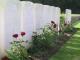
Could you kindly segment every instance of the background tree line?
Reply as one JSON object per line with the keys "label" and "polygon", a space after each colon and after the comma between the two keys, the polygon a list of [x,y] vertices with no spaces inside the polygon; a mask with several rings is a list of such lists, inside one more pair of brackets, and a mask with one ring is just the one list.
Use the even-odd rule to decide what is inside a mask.
{"label": "background tree line", "polygon": [[80,0],[20,0],[23,1],[31,1],[35,3],[41,3],[46,5],[57,6],[61,8],[62,10],[62,12],[64,12],[66,8],[71,9],[72,9],[73,13],[80,13]]}

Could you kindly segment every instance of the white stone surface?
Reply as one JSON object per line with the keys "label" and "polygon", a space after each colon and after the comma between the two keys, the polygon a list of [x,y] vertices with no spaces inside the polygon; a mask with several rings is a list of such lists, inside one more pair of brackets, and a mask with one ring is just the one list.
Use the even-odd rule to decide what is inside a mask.
{"label": "white stone surface", "polygon": [[55,17],[54,15],[55,19],[54,20],[57,25],[57,31],[61,30],[60,29],[60,14],[61,12],[59,7],[55,7]]}
{"label": "white stone surface", "polygon": [[4,22],[5,18],[4,19],[5,11],[5,7],[6,1],[4,0],[0,0],[0,60],[1,60],[1,57],[3,57],[5,53],[4,50],[4,46],[5,48],[4,43],[5,45],[4,41],[5,37],[5,33],[4,29],[5,21]]}
{"label": "white stone surface", "polygon": [[0,45],[0,52],[3,51],[4,47],[5,48],[7,49],[9,46],[9,42],[13,41],[12,35],[16,33],[20,34],[21,30],[22,31],[26,32],[25,40],[26,40],[30,41],[31,39],[32,33],[36,31],[40,31],[38,30],[43,27],[47,24],[51,22],[52,20],[56,22],[55,23],[58,25],[58,29],[59,31],[60,19],[60,9],[61,8],[52,6],[39,4],[37,3],[33,3],[28,1],[24,1],[20,2],[19,0],[5,0],[7,1],[3,0],[4,1],[0,0],[0,37],[1,35],[0,40],[1,40]]}
{"label": "white stone surface", "polygon": [[42,22],[43,18],[43,5],[41,4],[36,3],[35,6],[35,12],[36,24],[36,29],[38,32],[41,27]]}
{"label": "white stone surface", "polygon": [[70,9],[66,9],[65,12],[65,23],[70,24],[71,24],[71,10]]}
{"label": "white stone surface", "polygon": [[13,41],[12,35],[16,33],[19,33],[20,31],[20,21],[18,13],[18,8],[19,4],[18,6],[19,2],[18,0],[6,0],[5,13],[5,30],[4,28],[5,32],[5,48],[8,48],[10,43],[9,42]]}
{"label": "white stone surface", "polygon": [[41,21],[41,25],[42,29],[46,24],[48,24],[50,20],[49,19],[49,6],[47,5],[43,5],[42,17],[43,19]]}
{"label": "white stone surface", "polygon": [[55,21],[55,15],[56,17],[55,11],[56,13],[56,7],[52,6],[50,6],[50,11],[48,12],[50,17],[49,19],[51,20],[48,22]]}
{"label": "white stone surface", "polygon": [[22,25],[21,30],[26,32],[26,36],[27,40],[31,40],[31,38],[32,34],[35,29],[34,24],[35,24],[34,19],[35,18],[34,15],[34,7],[33,9],[34,6],[32,2],[26,2],[22,3],[24,4],[22,8],[20,9],[22,10],[21,13],[21,27]]}

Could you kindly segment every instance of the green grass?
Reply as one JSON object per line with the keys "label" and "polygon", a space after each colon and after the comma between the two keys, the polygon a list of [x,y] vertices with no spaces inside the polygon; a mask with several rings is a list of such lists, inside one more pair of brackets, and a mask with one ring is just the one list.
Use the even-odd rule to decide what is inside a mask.
{"label": "green grass", "polygon": [[[72,16],[80,16],[80,14],[72,14]],[[64,12],[63,14],[62,12],[61,16],[65,16]]]}
{"label": "green grass", "polygon": [[[64,44],[64,45],[55,55],[51,56],[49,60],[80,60],[80,31],[79,30],[70,38],[71,39]],[[80,28],[80,23],[78,23],[73,27],[77,28]]]}

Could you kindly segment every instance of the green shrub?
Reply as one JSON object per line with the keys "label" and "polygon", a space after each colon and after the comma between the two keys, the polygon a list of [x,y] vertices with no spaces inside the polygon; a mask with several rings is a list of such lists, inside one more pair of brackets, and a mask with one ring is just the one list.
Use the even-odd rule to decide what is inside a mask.
{"label": "green shrub", "polygon": [[11,46],[8,50],[7,52],[8,54],[9,59],[12,60],[26,60],[28,57],[27,49],[23,46],[22,46],[20,42],[15,41],[13,42],[12,42]]}
{"label": "green shrub", "polygon": [[31,49],[30,47],[28,51],[31,53],[35,53],[43,51],[48,50],[48,49],[53,47],[55,43],[55,41],[57,37],[57,35],[55,31],[51,30],[49,26],[46,27],[45,26],[42,30],[42,33],[41,34],[37,34],[33,36],[32,43]]}
{"label": "green shrub", "polygon": [[[13,34],[12,36],[14,39],[11,43],[10,47],[7,51],[7,55],[10,60],[27,60],[28,58],[28,54],[27,49],[23,46],[24,45],[22,44],[27,42],[23,40],[25,39],[23,39],[26,33],[25,32],[21,32],[20,36],[21,34],[21,38],[19,38],[19,34]],[[18,40],[18,41],[17,42],[17,40]]]}

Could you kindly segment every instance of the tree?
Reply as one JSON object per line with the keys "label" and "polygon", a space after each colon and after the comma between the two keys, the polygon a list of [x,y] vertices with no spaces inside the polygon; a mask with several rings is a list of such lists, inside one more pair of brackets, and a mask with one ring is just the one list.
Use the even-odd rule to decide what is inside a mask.
{"label": "tree", "polygon": [[[25,1],[30,1],[40,3],[48,5],[57,6],[61,8],[63,12],[66,8],[71,9],[72,9],[73,13],[80,13],[80,8],[79,10],[80,6],[80,0],[24,0]],[[24,1],[22,0],[20,0],[22,1]]]}

